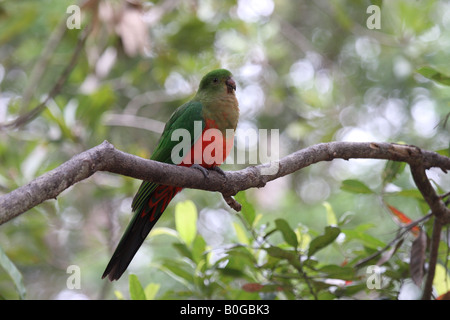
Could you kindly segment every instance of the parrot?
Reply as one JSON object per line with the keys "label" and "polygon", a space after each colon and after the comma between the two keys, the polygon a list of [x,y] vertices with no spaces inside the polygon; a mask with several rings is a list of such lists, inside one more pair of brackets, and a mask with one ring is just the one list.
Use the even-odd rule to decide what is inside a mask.
{"label": "parrot", "polygon": [[[214,170],[226,177],[224,172],[219,167],[226,159],[232,148],[239,115],[239,106],[236,96],[236,83],[231,72],[225,69],[216,69],[206,74],[201,80],[195,96],[188,102],[182,105],[173,112],[165,126],[158,143],[149,159],[175,165],[196,168],[207,178],[210,170]],[[158,184],[148,181],[143,181],[134,197],[131,205],[134,215],[119,242],[101,278],[107,277],[111,281],[118,280],[126,270],[141,245],[171,201],[183,188]],[[173,152],[180,142],[173,138],[178,129],[184,129],[184,132],[189,132],[190,140],[186,143],[191,149],[185,148],[178,152]],[[206,137],[209,128],[222,134],[223,139]],[[214,148],[208,158],[208,153],[204,152],[213,142],[219,145],[219,148]]]}

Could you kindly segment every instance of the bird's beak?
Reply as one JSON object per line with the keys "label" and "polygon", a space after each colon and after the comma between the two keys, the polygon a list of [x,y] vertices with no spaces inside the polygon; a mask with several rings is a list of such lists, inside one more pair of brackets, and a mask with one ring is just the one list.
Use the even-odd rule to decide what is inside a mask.
{"label": "bird's beak", "polygon": [[234,80],[231,77],[229,78],[225,81],[227,88],[228,93],[231,93],[236,90],[236,84]]}

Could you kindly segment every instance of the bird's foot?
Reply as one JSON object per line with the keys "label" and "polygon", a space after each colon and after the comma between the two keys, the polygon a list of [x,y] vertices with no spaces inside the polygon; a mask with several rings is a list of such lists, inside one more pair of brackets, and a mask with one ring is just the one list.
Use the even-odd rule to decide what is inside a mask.
{"label": "bird's foot", "polygon": [[198,164],[194,164],[190,167],[198,170],[199,170],[204,176],[206,179],[209,175],[209,171],[205,168],[201,166]]}
{"label": "bird's foot", "polygon": [[219,167],[215,166],[211,168],[208,169],[203,167],[198,164],[194,164],[190,167],[192,168],[200,170],[206,179],[209,175],[209,170],[215,171],[226,178],[226,175],[224,171]]}

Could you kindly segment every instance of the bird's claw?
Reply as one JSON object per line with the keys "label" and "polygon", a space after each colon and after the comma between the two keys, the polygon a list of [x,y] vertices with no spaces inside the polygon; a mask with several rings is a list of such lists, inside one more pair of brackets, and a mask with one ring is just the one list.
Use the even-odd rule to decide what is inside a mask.
{"label": "bird's claw", "polygon": [[204,176],[206,179],[209,175],[209,171],[205,168],[201,166],[198,164],[194,164],[190,167],[198,170],[199,170]]}
{"label": "bird's claw", "polygon": [[194,164],[190,167],[192,168],[200,170],[206,179],[209,175],[209,170],[211,170],[215,171],[221,175],[226,178],[226,175],[224,171],[219,167],[215,166],[209,169],[207,169],[198,164]]}
{"label": "bird's claw", "polygon": [[225,173],[220,167],[216,166],[215,166],[210,169],[214,171],[215,171],[221,175],[226,178],[226,174]]}

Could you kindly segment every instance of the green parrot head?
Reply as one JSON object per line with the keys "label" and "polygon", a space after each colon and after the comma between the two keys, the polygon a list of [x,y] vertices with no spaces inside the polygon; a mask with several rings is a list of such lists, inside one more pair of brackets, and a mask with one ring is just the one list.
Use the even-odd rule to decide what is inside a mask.
{"label": "green parrot head", "polygon": [[203,77],[200,83],[198,91],[196,96],[206,96],[211,98],[221,96],[226,94],[230,94],[234,95],[234,91],[236,90],[236,84],[232,77],[231,72],[225,69],[218,69],[210,72]]}

